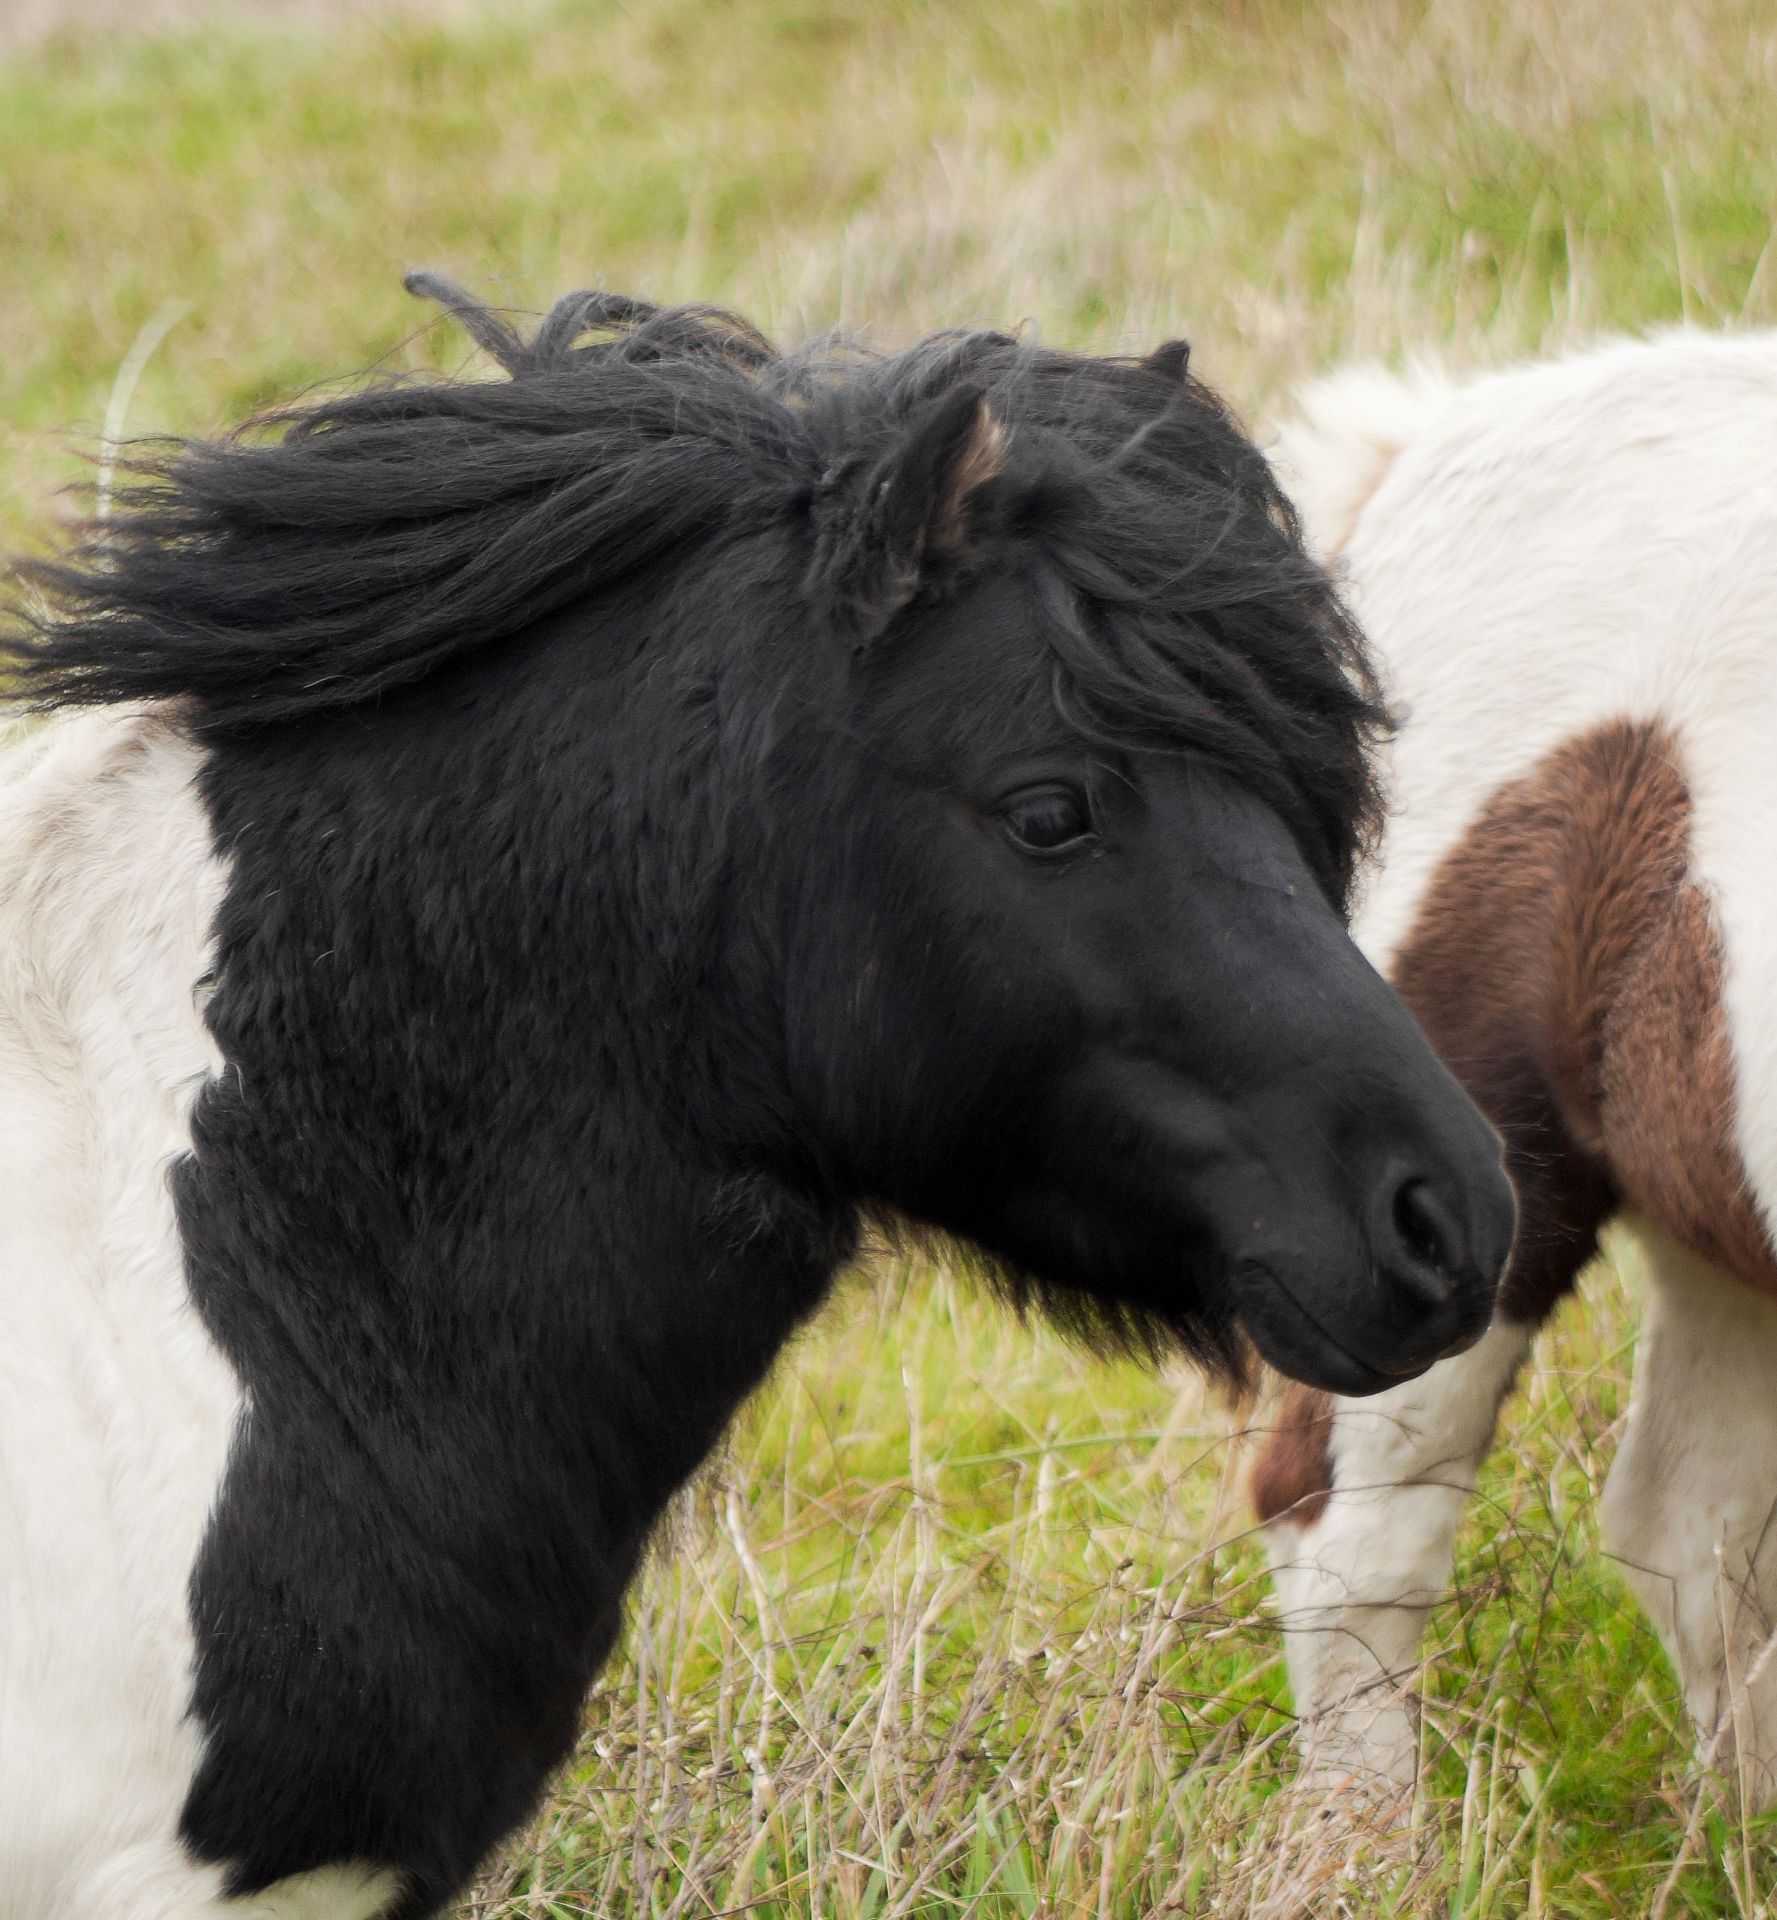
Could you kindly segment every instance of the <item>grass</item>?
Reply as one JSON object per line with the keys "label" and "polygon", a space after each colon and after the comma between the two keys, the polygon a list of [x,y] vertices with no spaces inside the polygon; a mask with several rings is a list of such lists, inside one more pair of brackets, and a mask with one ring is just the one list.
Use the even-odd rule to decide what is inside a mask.
{"label": "grass", "polygon": [[[399,292],[403,266],[444,265],[526,307],[588,281],[734,303],[784,332],[859,323],[890,339],[956,320],[1027,321],[1064,344],[1116,347],[1189,334],[1199,368],[1257,418],[1307,369],[1358,353],[1489,361],[1627,325],[1769,323],[1777,306],[1777,21],[1762,0],[1401,0],[811,4],[806,0],[509,0],[429,25],[423,12],[204,16],[139,36],[68,29],[0,54],[0,540],[27,548],[52,534],[75,440],[126,413],[132,429],[206,429],[353,367],[460,362],[462,348]],[[1594,1548],[1593,1507],[1626,1394],[1634,1282],[1602,1263],[1561,1319],[1511,1412],[1433,1639],[1426,1834],[1417,1849],[1354,1860],[1285,1835],[1289,1721],[1276,1631],[1238,1495],[1240,1417],[1183,1383],[1094,1364],[988,1308],[951,1275],[882,1265],[853,1282],[744,1419],[638,1593],[626,1649],[590,1703],[583,1749],[552,1804],[468,1903],[471,1915],[956,1915],[1770,1915],[1771,1833],[1730,1823],[1692,1790],[1678,1690],[1649,1631]]]}
{"label": "grass", "polygon": [[1540,1355],[1463,1539],[1453,1603],[1438,1618],[1428,1727],[1427,1833],[1420,1845],[1354,1862],[1292,1828],[1285,1800],[1290,1722],[1277,1632],[1238,1491],[1245,1422],[1187,1382],[1097,1364],[994,1311],[945,1273],[887,1268],[857,1280],[795,1352],[690,1499],[638,1598],[626,1657],[594,1695],[580,1757],[548,1810],[469,1905],[472,1916],[623,1914],[671,1916],[1109,1915],[1642,1916],[1670,1883],[1669,1915],[1768,1914],[1770,1830],[1732,1828],[1692,1793],[1681,1701],[1651,1632],[1595,1549],[1592,1506],[1626,1392],[1633,1298],[1614,1267],[1600,1262]]}
{"label": "grass", "polygon": [[397,284],[404,265],[450,266],[524,305],[592,279],[671,298],[715,295],[791,332],[850,320],[893,337],[948,321],[1026,319],[1068,344],[1111,346],[1189,333],[1206,373],[1251,407],[1316,361],[1455,340],[1464,353],[1503,353],[1599,326],[1766,315],[1777,292],[1769,219],[1777,198],[1777,30],[1761,0],[1690,0],[1636,10],[1616,0],[1353,0],[1320,6],[1283,0],[1033,0],[1022,6],[807,0],[504,0],[445,27],[402,15],[272,33],[251,13],[173,33],[54,38],[0,65],[0,535],[32,536],[70,424],[99,425],[113,374],[147,330],[171,329],[143,372],[131,418],[146,426],[214,427],[273,397],[391,356],[456,352],[441,333],[411,341],[420,318]]}

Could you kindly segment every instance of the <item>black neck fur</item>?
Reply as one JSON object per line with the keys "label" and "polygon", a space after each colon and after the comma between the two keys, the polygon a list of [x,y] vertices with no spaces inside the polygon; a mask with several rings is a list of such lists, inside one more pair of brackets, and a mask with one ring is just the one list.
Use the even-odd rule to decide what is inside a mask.
{"label": "black neck fur", "polygon": [[[691,685],[651,702],[621,637],[578,625],[467,660],[384,704],[373,729],[347,710],[212,748],[206,795],[232,870],[208,1019],[233,1069],[203,1095],[176,1191],[195,1300],[252,1393],[253,1410],[193,1584],[201,1650],[196,1705],[209,1745],[184,1828],[200,1855],[230,1861],[243,1888],[352,1854],[407,1865],[420,1911],[457,1885],[565,1755],[649,1528],[852,1247],[856,1215],[845,1201],[762,1163],[695,1116],[742,1115],[760,1081],[737,1051],[710,1047],[729,982],[710,971],[709,926],[745,911],[711,892],[731,866],[717,782],[702,821],[656,783],[681,779],[702,705]],[[244,1617],[314,1653],[277,1677],[297,1713],[266,1697],[256,1641],[233,1630]],[[551,737],[584,722],[587,653],[608,662],[614,719],[601,743]],[[750,1113],[745,1131],[769,1139],[772,1117]]]}

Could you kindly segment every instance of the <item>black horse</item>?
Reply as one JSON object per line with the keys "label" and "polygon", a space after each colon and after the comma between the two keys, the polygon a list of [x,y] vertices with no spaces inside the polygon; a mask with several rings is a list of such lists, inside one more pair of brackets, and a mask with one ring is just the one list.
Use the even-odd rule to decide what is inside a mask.
{"label": "black horse", "polygon": [[191,1765],[174,1801],[192,1903],[284,1884],[277,1912],[431,1914],[531,1806],[568,1748],[653,1522],[879,1216],[965,1241],[1006,1295],[1109,1347],[1177,1347],[1236,1370],[1246,1337],[1288,1373],[1349,1394],[1422,1370],[1484,1327],[1512,1225],[1496,1140],[1345,935],[1342,908],[1376,803],[1366,750],[1382,718],[1358,639],[1256,452],[1172,344],[1143,360],[1079,358],[990,333],[940,334],[893,358],[827,345],[783,355],[733,315],[580,293],[559,303],[528,342],[452,288],[426,279],[510,378],[385,383],[228,440],[146,453],[85,547],[42,567],[10,645],[25,696],[43,708],[147,703],[140,753],[189,754],[220,900],[198,991],[220,1069],[203,1078],[172,1174],[183,1288],[240,1393],[226,1461],[190,1488]]}

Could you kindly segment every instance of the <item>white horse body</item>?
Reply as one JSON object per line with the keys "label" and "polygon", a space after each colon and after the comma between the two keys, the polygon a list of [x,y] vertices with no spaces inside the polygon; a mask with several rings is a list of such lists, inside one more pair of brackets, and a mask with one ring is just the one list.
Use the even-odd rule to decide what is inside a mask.
{"label": "white horse body", "polygon": [[[1410,927],[1436,864],[1464,837],[1489,798],[1570,738],[1612,718],[1657,720],[1678,739],[1691,796],[1691,872],[1713,899],[1724,950],[1728,1028],[1736,1064],[1739,1149],[1768,1228],[1777,1230],[1777,1024],[1769,1013],[1777,969],[1777,895],[1771,849],[1777,782],[1777,334],[1740,338],[1686,332],[1439,389],[1422,380],[1403,390],[1422,409],[1420,429],[1395,454],[1302,431],[1285,439],[1282,465],[1295,467],[1310,538],[1323,547],[1339,530],[1316,504],[1316,463],[1369,459],[1380,470],[1339,551],[1349,598],[1377,650],[1388,689],[1409,717],[1391,750],[1387,837],[1356,921],[1361,944],[1385,971]],[[1375,375],[1328,381],[1308,403],[1319,414],[1360,405]]]}
{"label": "white horse body", "polygon": [[172,727],[145,715],[72,717],[10,743],[0,761],[0,1823],[0,1920],[196,1920],[200,1916],[372,1913],[334,1873],[240,1903],[224,1902],[220,1869],[194,1864],[177,1840],[180,1811],[199,1756],[189,1717],[193,1649],[186,1584],[243,1404],[239,1383],[201,1324],[188,1295],[166,1170],[189,1146],[188,1115],[199,1088],[220,1066],[200,1008],[212,926],[226,877],[193,784],[200,756]]}
{"label": "white horse body", "polygon": [[[1572,743],[1615,721],[1657,726],[1689,794],[1688,878],[1706,900],[1720,955],[1719,1017],[1731,1052],[1733,1111],[1718,1118],[1769,1249],[1777,1234],[1777,335],[1729,338],[1686,332],[1457,384],[1354,370],[1313,388],[1278,460],[1316,543],[1338,566],[1405,723],[1391,750],[1387,836],[1358,915],[1360,942],[1386,972],[1418,926],[1436,877],[1463,855],[1492,801]],[[1605,1498],[1605,1532],[1674,1652],[1705,1747],[1733,1735],[1759,1795],[1777,1780],[1777,1663],[1766,1662],[1759,1584],[1777,1601],[1777,1553],[1765,1526],[1777,1494],[1777,1305],[1759,1288],[1769,1277],[1730,1273],[1675,1238],[1667,1222],[1633,1215],[1651,1275],[1632,1420]],[[1413,1673],[1426,1612],[1447,1586],[1454,1529],[1535,1324],[1503,1316],[1478,1348],[1375,1400],[1331,1402],[1323,1461],[1291,1483],[1270,1537],[1298,1707],[1314,1731],[1310,1774],[1325,1785],[1361,1777],[1404,1788],[1417,1766],[1413,1716],[1399,1684]],[[1675,1037],[1664,1057],[1681,1073],[1687,1056]]]}

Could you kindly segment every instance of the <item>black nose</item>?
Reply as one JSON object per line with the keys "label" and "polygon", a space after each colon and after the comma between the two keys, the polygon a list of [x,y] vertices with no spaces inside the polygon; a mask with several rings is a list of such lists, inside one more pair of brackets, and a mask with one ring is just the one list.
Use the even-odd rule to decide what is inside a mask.
{"label": "black nose", "polygon": [[1451,1204],[1444,1199],[1428,1178],[1409,1176],[1396,1188],[1392,1206],[1392,1223],[1396,1253],[1404,1269],[1428,1279],[1434,1291],[1442,1291],[1468,1264],[1465,1234]]}
{"label": "black nose", "polygon": [[1495,1212],[1491,1193],[1474,1192],[1421,1166],[1395,1167],[1378,1183],[1372,1197],[1371,1244],[1378,1286],[1397,1342],[1396,1364],[1404,1371],[1418,1371],[1431,1360],[1471,1342],[1485,1326],[1510,1233],[1509,1215],[1502,1236],[1492,1218],[1473,1219],[1477,1209],[1486,1217]]}

